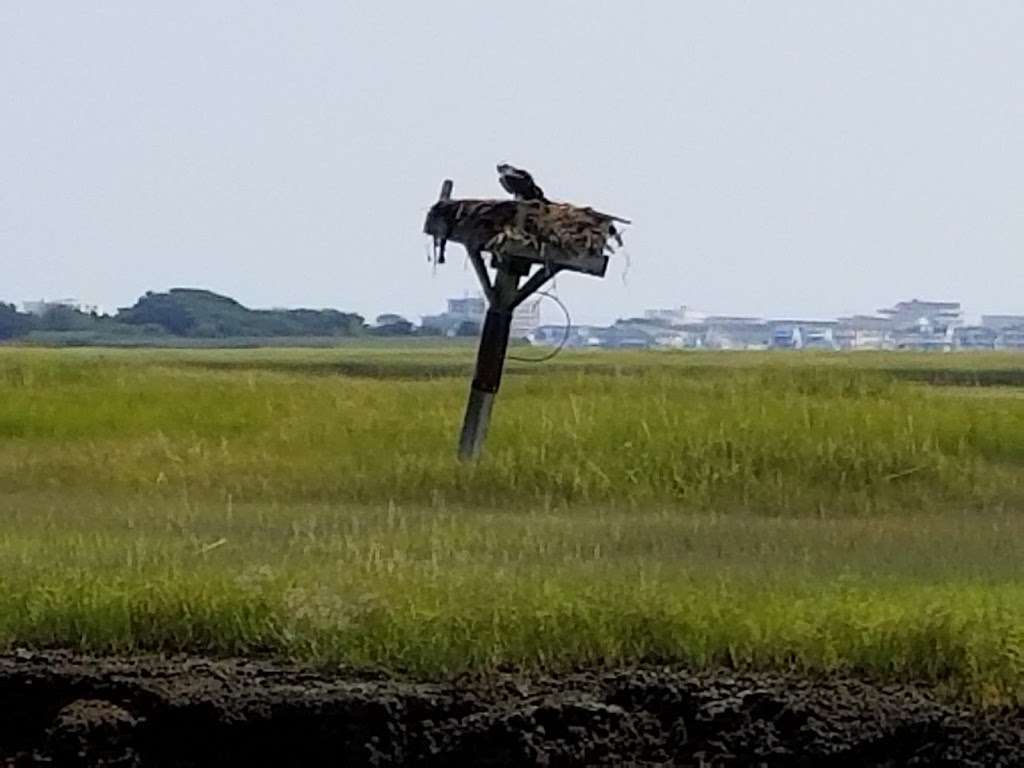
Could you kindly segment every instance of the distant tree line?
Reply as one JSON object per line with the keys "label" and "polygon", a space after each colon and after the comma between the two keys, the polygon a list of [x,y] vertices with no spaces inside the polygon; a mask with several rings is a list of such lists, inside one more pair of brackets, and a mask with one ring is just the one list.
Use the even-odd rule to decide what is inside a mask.
{"label": "distant tree line", "polygon": [[377,331],[368,327],[360,314],[328,309],[287,309],[255,310],[247,308],[235,300],[206,290],[175,288],[165,293],[148,292],[129,307],[121,308],[113,315],[87,313],[73,307],[57,304],[49,305],[39,314],[20,313],[14,305],[0,303],[0,339],[15,339],[38,334],[80,333],[113,338],[139,338],[149,336],[169,336],[200,339],[239,337],[309,337],[354,336]]}
{"label": "distant tree line", "polygon": [[19,312],[13,304],[0,303],[0,339],[7,339],[27,335],[33,328],[35,317]]}

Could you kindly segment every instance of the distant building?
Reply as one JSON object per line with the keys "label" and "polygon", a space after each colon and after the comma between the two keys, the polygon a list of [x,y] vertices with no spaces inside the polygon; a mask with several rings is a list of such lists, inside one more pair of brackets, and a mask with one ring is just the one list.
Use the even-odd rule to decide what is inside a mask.
{"label": "distant building", "polygon": [[771,345],[773,348],[790,349],[820,349],[835,350],[839,348],[835,338],[836,321],[806,320],[769,320]]}
{"label": "distant building", "polygon": [[677,324],[660,317],[651,317],[649,312],[645,312],[645,317],[619,319],[609,331],[614,332],[606,337],[614,341],[616,346],[623,346],[623,339],[627,346],[639,346],[639,339],[642,335],[649,340],[649,346],[678,349],[700,347],[703,342],[704,330],[702,324]]}
{"label": "distant building", "polygon": [[1024,315],[990,314],[983,314],[981,318],[981,325],[999,332],[1006,330],[1019,330],[1024,329]]}
{"label": "distant building", "polygon": [[879,314],[890,319],[895,329],[899,330],[911,328],[918,328],[923,324],[942,330],[962,324],[962,310],[959,302],[940,302],[914,300],[900,302],[893,307],[878,310]]}
{"label": "distant building", "polygon": [[709,316],[704,323],[705,329],[704,344],[707,348],[728,350],[735,349],[767,349],[771,342],[771,329],[766,321],[758,318],[726,316]]}
{"label": "distant building", "polygon": [[447,300],[448,312],[466,319],[473,319],[482,320],[486,312],[487,308],[486,300],[482,297],[478,296],[473,297],[453,298]]}
{"label": "distant building", "polygon": [[679,327],[703,322],[707,317],[706,313],[696,311],[684,305],[674,309],[645,309],[643,315],[643,319],[663,323],[675,327]]}
{"label": "distant building", "polygon": [[838,344],[835,339],[835,329],[837,325],[837,321],[808,321],[800,325],[804,349],[819,349],[838,350]]}
{"label": "distant building", "polygon": [[1024,349],[1024,315],[982,315],[982,326],[995,332],[996,336],[994,343],[994,348],[1020,350]]}
{"label": "distant building", "polygon": [[954,337],[956,349],[995,349],[999,334],[995,329],[983,326],[965,326],[955,329]]}
{"label": "distant building", "polygon": [[[443,335],[451,337],[457,335],[459,328],[467,324],[482,326],[487,310],[486,300],[482,297],[448,298],[446,312],[436,315],[422,316],[421,321],[422,327]],[[526,338],[531,336],[540,325],[540,299],[525,302],[517,308],[513,316],[511,338]]]}
{"label": "distant building", "polygon": [[486,300],[482,297],[467,297],[447,299],[447,311],[437,315],[423,316],[421,322],[422,328],[434,331],[442,335],[454,337],[465,323],[471,323],[478,326],[482,326],[486,311]]}
{"label": "distant building", "polygon": [[865,315],[855,315],[850,317],[839,318],[834,333],[835,339],[840,349],[848,349],[877,350],[893,348],[892,327],[892,322],[889,318]]}
{"label": "distant building", "polygon": [[598,335],[603,347],[622,349],[626,348],[639,349],[656,346],[655,337],[649,330],[628,322],[619,321],[611,327],[599,330]]}
{"label": "distant building", "polygon": [[563,344],[567,347],[580,348],[601,346],[602,341],[600,333],[603,329],[592,326],[570,326],[567,330],[565,325],[542,325],[535,330],[530,338],[533,343],[540,345],[552,346]]}
{"label": "distant building", "polygon": [[511,338],[523,339],[532,337],[540,326],[541,314],[541,298],[524,302],[514,311],[511,329]]}
{"label": "distant building", "polygon": [[899,349],[937,350],[947,351],[953,348],[955,329],[963,324],[961,305],[957,302],[934,302],[915,300],[901,302],[891,308],[879,310],[879,314],[889,319],[892,327],[893,345]]}
{"label": "distant building", "polygon": [[1000,332],[997,337],[996,348],[1003,349],[1020,350],[1024,350],[1024,328],[1011,328]]}

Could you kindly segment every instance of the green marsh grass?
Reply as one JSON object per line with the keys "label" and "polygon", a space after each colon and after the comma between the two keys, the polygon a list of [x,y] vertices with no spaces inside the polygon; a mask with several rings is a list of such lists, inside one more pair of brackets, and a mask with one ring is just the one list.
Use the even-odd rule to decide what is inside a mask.
{"label": "green marsh grass", "polygon": [[1019,700],[1024,689],[1024,478],[1024,366],[1012,355],[575,354],[548,366],[513,366],[499,400],[485,458],[478,466],[460,466],[452,456],[471,363],[471,349],[375,349],[138,351],[0,349],[0,645],[62,646],[97,652],[186,651],[276,654],[328,664],[368,665],[431,675],[515,665],[556,669],[583,663],[647,661],[864,673],[888,679],[928,680],[978,700]]}

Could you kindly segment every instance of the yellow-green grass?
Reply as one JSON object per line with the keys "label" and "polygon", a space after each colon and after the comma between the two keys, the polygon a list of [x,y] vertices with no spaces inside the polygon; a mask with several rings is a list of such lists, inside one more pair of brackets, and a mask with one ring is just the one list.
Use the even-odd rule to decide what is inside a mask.
{"label": "yellow-green grass", "polygon": [[981,700],[1024,699],[1024,397],[1024,359],[1009,355],[573,354],[550,366],[513,366],[498,403],[484,462],[463,467],[452,456],[473,352],[464,348],[348,348],[331,350],[172,351],[0,350],[0,645],[64,646],[103,652],[187,650],[220,653],[268,652],[320,662],[378,666],[428,675],[509,664],[558,668],[589,662],[676,661],[690,664],[853,671],[887,678],[929,680]]}

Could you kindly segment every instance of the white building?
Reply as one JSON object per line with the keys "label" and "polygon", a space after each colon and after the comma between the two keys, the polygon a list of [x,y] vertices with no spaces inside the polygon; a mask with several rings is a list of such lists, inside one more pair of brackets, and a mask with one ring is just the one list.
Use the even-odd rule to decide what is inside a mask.
{"label": "white building", "polygon": [[465,297],[447,299],[447,311],[437,315],[423,316],[421,322],[422,328],[434,330],[446,336],[455,336],[467,323],[481,328],[486,312],[486,300],[482,297]]}
{"label": "white building", "polygon": [[706,328],[704,344],[709,349],[737,350],[752,349],[767,349],[771,342],[771,331],[767,322],[761,318],[726,316],[712,316],[707,318],[704,324]]}
{"label": "white building", "polygon": [[513,315],[511,330],[511,338],[523,339],[532,337],[540,326],[541,316],[541,298],[530,301],[526,301],[517,307]]}
{"label": "white building", "polygon": [[535,330],[531,337],[532,342],[539,345],[550,346],[562,345],[575,348],[584,347],[598,347],[602,345],[601,334],[605,329],[587,325],[582,326],[572,325],[567,329],[565,325],[542,325]]}
{"label": "white building", "polygon": [[645,309],[643,315],[644,319],[661,323],[676,327],[704,322],[707,317],[706,313],[697,311],[684,305],[674,309]]}
{"label": "white building", "polygon": [[892,321],[888,318],[865,315],[856,315],[839,319],[835,331],[835,338],[840,349],[859,349],[872,350],[891,349],[893,345],[892,330]]}
{"label": "white building", "polygon": [[982,315],[982,326],[995,332],[996,336],[993,343],[994,348],[1011,349],[1019,350],[1024,349],[1024,315]]}
{"label": "white building", "polygon": [[791,349],[816,349],[835,350],[839,348],[835,335],[837,321],[807,320],[773,320],[769,323],[771,330],[771,345],[776,348]]}
{"label": "white building", "polygon": [[893,307],[879,310],[879,314],[889,319],[892,327],[893,344],[898,349],[941,350],[947,351],[953,349],[956,328],[963,326],[963,316],[961,306],[958,302],[936,302],[915,300],[900,302]]}
{"label": "white building", "polygon": [[1019,330],[1024,329],[1024,315],[1011,315],[983,314],[981,318],[981,325],[999,332],[1010,330]]}
{"label": "white building", "polygon": [[[423,328],[435,330],[446,336],[455,336],[467,323],[482,328],[487,309],[486,300],[478,295],[473,297],[451,298],[447,300],[447,311],[437,315],[423,316],[421,322]],[[510,334],[512,338],[526,338],[532,335],[540,325],[540,298],[522,303],[515,311]]]}

